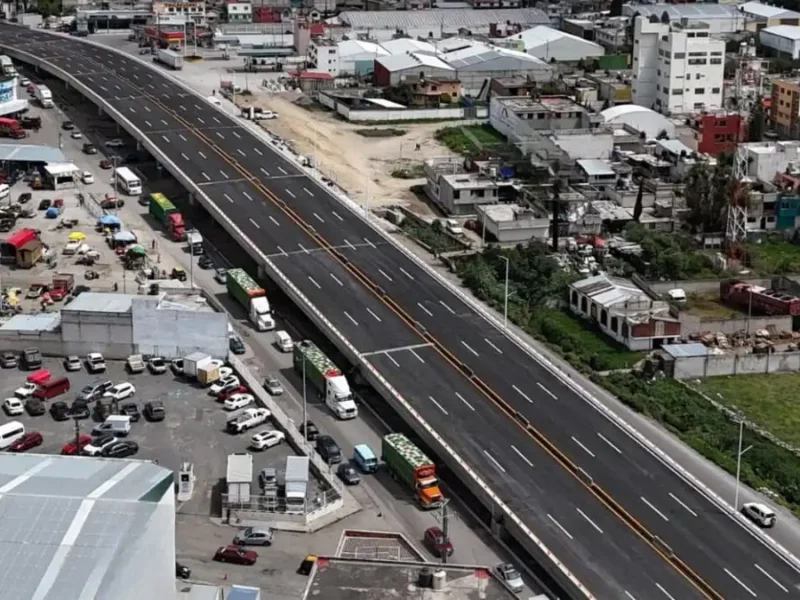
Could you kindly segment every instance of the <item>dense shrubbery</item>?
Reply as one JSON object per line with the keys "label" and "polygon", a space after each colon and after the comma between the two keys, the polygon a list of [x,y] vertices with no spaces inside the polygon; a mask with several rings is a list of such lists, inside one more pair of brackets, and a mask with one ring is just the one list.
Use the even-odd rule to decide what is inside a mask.
{"label": "dense shrubbery", "polygon": [[443,230],[439,221],[435,221],[431,226],[406,217],[402,222],[401,228],[407,235],[428,247],[430,251],[438,254],[444,252],[457,250],[461,247],[447,234]]}
{"label": "dense shrubbery", "polygon": [[719,271],[708,254],[698,250],[695,242],[689,234],[677,232],[667,234],[647,231],[637,224],[632,223],[626,229],[627,240],[642,245],[642,253],[640,257],[630,257],[629,262],[632,267],[631,275],[633,271],[648,280],[677,280],[703,278],[712,278],[719,275]]}

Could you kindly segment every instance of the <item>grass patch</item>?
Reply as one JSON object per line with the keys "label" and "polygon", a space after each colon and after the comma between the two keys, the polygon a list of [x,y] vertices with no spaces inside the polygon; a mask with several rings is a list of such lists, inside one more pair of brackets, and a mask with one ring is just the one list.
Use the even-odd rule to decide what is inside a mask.
{"label": "grass patch", "polygon": [[741,318],[743,314],[721,303],[718,294],[688,294],[685,307],[682,310],[701,319],[715,320],[718,319],[728,319]]}
{"label": "grass patch", "polygon": [[395,128],[371,128],[367,129],[360,129],[355,131],[359,136],[370,138],[378,138],[399,137],[406,134],[406,130]]}
{"label": "grass patch", "polygon": [[753,269],[760,274],[769,275],[800,273],[800,246],[788,242],[767,240],[760,244],[748,244],[748,251]]}
{"label": "grass patch", "polygon": [[780,439],[793,446],[800,447],[800,404],[797,400],[797,391],[800,387],[800,374],[794,373],[784,374],[742,375],[727,377],[715,377],[703,379],[697,387],[711,398],[724,404],[730,408],[741,412],[749,419],[766,429]]}
{"label": "grass patch", "polygon": [[391,176],[398,179],[416,179],[425,177],[424,166],[421,164],[416,164],[405,168],[402,168],[392,171]]}
{"label": "grass patch", "polygon": [[474,125],[470,126],[458,126],[442,128],[436,132],[435,138],[452,151],[459,154],[468,155],[495,148],[506,143],[506,139],[489,125]]}
{"label": "grass patch", "polygon": [[433,252],[438,253],[452,251],[461,249],[461,246],[437,226],[426,224],[407,217],[401,222],[401,229],[410,237],[425,245]]}

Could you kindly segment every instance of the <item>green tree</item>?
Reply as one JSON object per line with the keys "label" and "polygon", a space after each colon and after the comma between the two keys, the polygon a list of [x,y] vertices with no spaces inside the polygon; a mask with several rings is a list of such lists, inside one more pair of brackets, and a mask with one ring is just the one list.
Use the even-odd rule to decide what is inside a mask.
{"label": "green tree", "polygon": [[633,220],[638,223],[640,219],[643,209],[643,185],[644,181],[642,178],[639,183],[638,191],[634,208],[633,213]]}
{"label": "green tree", "polygon": [[622,16],[623,0],[612,0],[610,6],[610,11],[609,16],[613,17],[617,17]]}
{"label": "green tree", "polygon": [[765,116],[762,102],[757,100],[747,123],[747,142],[758,142],[763,141],[765,126]]}
{"label": "green tree", "polygon": [[720,157],[716,166],[712,169],[704,162],[698,162],[688,172],[685,183],[685,194],[687,206],[689,210],[687,221],[693,231],[698,232],[715,232],[724,230],[729,198],[734,182],[729,158]]}

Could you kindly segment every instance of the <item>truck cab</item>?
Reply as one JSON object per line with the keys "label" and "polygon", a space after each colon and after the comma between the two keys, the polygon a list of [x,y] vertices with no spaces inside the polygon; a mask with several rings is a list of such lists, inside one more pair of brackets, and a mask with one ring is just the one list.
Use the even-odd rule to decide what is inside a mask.
{"label": "truck cab", "polygon": [[308,340],[304,340],[294,344],[293,364],[296,372],[312,383],[317,389],[319,396],[323,398],[326,404],[336,417],[343,420],[356,418],[359,413],[346,377],[331,359],[326,356],[315,344]]}
{"label": "truck cab", "polygon": [[268,299],[264,296],[251,299],[250,308],[250,315],[251,321],[255,324],[259,331],[268,331],[275,328],[275,322],[272,316]]}
{"label": "truck cab", "polygon": [[200,255],[204,254],[204,250],[203,239],[202,235],[196,231],[186,233],[188,247],[192,255]]}

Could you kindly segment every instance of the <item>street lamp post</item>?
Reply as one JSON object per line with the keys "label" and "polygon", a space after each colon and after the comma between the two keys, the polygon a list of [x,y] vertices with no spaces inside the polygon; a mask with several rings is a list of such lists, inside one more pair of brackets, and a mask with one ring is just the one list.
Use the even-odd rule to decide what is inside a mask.
{"label": "street lamp post", "polygon": [[738,512],[739,507],[738,503],[739,499],[740,481],[741,463],[743,455],[753,448],[752,444],[742,450],[743,441],[744,423],[744,419],[740,417],[739,426],[739,436],[737,458],[735,494],[734,507]]}
{"label": "street lamp post", "polygon": [[303,352],[302,365],[302,386],[303,408],[303,436],[304,442],[307,446],[308,441],[307,410],[307,393],[306,370],[306,358]]}
{"label": "street lamp post", "polygon": [[508,324],[508,311],[509,289],[509,281],[510,259],[504,256],[500,256],[501,259],[505,261],[506,265],[505,272],[504,301],[504,328],[507,328]]}

